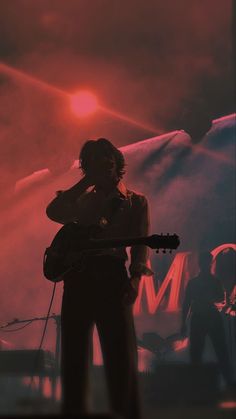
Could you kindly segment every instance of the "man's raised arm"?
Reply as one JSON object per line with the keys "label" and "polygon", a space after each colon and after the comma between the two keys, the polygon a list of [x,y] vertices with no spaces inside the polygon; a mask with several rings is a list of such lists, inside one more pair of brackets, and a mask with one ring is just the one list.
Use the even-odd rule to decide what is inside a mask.
{"label": "man's raised arm", "polygon": [[46,213],[49,218],[53,221],[63,224],[70,222],[76,219],[76,214],[77,210],[76,201],[80,195],[82,195],[92,184],[91,180],[85,176],[76,184],[69,189],[64,191],[58,191],[56,198],[54,198],[46,208]]}

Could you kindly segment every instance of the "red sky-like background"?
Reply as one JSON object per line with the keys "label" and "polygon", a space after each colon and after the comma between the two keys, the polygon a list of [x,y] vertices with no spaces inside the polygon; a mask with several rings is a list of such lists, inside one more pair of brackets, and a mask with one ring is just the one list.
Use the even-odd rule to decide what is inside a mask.
{"label": "red sky-like background", "polygon": [[233,90],[231,0],[180,0],[176,1],[142,0],[69,0],[39,0],[2,0],[0,4],[0,61],[42,81],[71,93],[86,88],[96,94],[100,104],[138,122],[139,126],[100,111],[84,119],[78,119],[71,111],[68,98],[22,77],[17,77],[0,66],[0,94],[1,190],[10,189],[17,179],[28,175],[37,170],[48,167],[53,172],[62,171],[77,157],[81,145],[86,139],[104,136],[112,140],[117,147],[181,127],[182,116],[186,109],[200,120],[204,112],[213,119],[231,113],[234,107]]}
{"label": "red sky-like background", "polygon": [[[82,143],[89,138],[107,137],[118,147],[144,140],[162,133],[182,128],[183,116],[187,109],[190,118],[195,118],[200,123],[205,114],[212,120],[234,112],[232,46],[231,1],[227,0],[89,0],[0,0],[0,152],[1,233],[1,301],[0,324],[15,318],[30,318],[47,312],[51,291],[51,284],[42,281],[42,254],[59,225],[50,222],[45,215],[46,204],[52,199],[56,190],[77,181],[77,172],[65,173],[78,154]],[[196,250],[198,244],[205,240],[204,231],[208,229],[207,243],[210,248],[228,241],[228,233],[235,220],[235,212],[233,207],[234,163],[233,127],[222,121],[222,134],[210,135],[199,145],[211,152],[206,154],[193,145],[189,138],[178,136],[170,140],[159,139],[143,152],[139,143],[127,158],[131,185],[136,185],[151,198],[155,232],[180,232],[183,250]],[[123,119],[101,110],[81,120],[72,112],[68,95],[87,88],[96,95],[101,107],[123,115]],[[14,193],[15,182],[37,171],[49,168],[42,189],[35,182],[30,189]],[[38,345],[42,324],[26,329],[24,334],[15,336],[15,345]],[[59,308],[60,294],[55,301]],[[54,337],[49,333],[52,346]],[[212,207],[215,215],[211,220]]]}

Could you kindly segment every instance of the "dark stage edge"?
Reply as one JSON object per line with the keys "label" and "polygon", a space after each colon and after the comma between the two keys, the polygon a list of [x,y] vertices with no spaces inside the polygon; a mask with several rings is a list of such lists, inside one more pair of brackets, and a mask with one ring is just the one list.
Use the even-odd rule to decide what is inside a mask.
{"label": "dark stage edge", "polygon": [[[145,412],[145,415],[143,415],[142,419],[200,419],[198,418],[206,419],[204,418],[213,419],[234,419],[236,416],[236,408],[230,409],[221,409],[213,407],[205,407],[190,406],[186,407],[156,407]],[[63,415],[59,414],[43,415],[44,414],[36,415],[30,415],[26,414],[10,416],[6,415],[0,415],[0,418],[13,419],[19,419],[23,418],[34,419],[59,419],[64,417],[74,419],[72,418],[83,419],[122,419],[122,417],[115,416],[110,414],[92,414],[83,416],[75,415]]]}

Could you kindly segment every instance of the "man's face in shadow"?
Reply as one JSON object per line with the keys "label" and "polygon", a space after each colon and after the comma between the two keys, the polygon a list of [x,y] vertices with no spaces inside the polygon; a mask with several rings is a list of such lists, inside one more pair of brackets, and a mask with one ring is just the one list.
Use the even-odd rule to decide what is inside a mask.
{"label": "man's face in shadow", "polygon": [[87,171],[87,175],[91,176],[97,186],[106,186],[112,184],[116,184],[118,181],[117,168],[117,164],[114,156],[110,155],[105,155],[98,151],[94,153],[89,162],[89,167]]}

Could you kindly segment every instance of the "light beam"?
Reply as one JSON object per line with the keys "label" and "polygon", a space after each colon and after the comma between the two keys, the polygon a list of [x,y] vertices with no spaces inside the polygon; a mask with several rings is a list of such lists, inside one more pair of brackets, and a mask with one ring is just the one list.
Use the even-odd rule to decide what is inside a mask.
{"label": "light beam", "polygon": [[[2,62],[0,62],[0,72],[4,73],[22,81],[26,83],[30,83],[36,87],[50,92],[58,95],[63,96],[68,98],[70,102],[75,100],[75,94],[71,94],[64,90],[59,88],[58,87],[43,81],[22,71],[17,69]],[[107,108],[106,107],[97,105],[97,109],[113,117],[114,118],[122,120],[132,125],[134,125],[147,131],[156,134],[160,134],[160,130],[158,130],[134,119],[127,116],[123,114]]]}
{"label": "light beam", "polygon": [[71,96],[71,108],[74,113],[79,117],[85,117],[95,112],[98,108],[98,102],[96,96],[89,91],[83,90],[82,90],[77,93]]}

